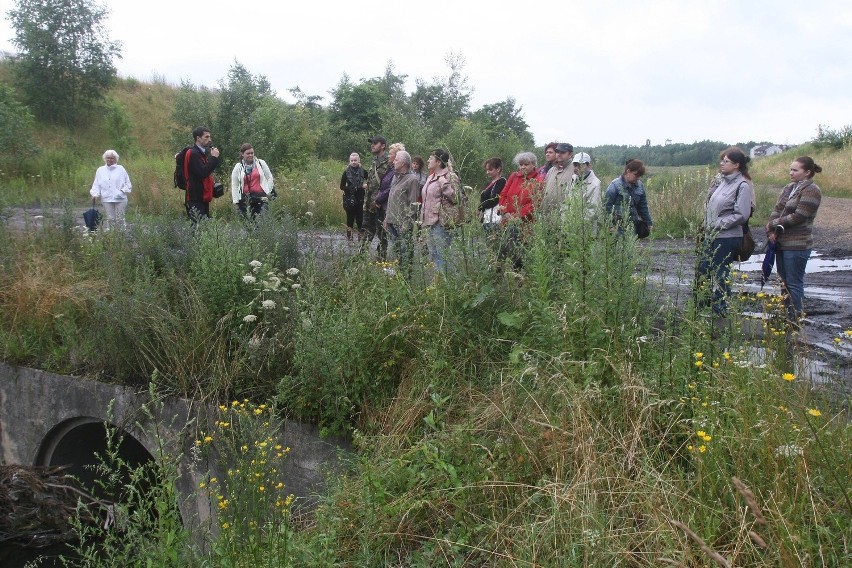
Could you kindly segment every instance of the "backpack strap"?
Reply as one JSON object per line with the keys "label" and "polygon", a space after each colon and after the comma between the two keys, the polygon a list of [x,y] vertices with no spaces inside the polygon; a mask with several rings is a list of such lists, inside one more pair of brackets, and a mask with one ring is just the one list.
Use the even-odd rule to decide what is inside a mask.
{"label": "backpack strap", "polygon": [[190,154],[192,150],[192,147],[188,147],[185,151],[183,165],[184,174],[184,178],[186,181],[187,189],[189,189],[189,166]]}

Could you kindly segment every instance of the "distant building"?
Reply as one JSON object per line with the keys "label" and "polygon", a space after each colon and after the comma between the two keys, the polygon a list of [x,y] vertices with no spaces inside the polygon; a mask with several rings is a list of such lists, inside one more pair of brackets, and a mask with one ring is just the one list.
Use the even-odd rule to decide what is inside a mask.
{"label": "distant building", "polygon": [[753,160],[755,158],[769,156],[781,153],[791,147],[786,145],[764,144],[755,146],[750,151],[750,156]]}
{"label": "distant building", "polygon": [[666,139],[664,143],[665,146],[671,145],[672,141],[671,139]]}

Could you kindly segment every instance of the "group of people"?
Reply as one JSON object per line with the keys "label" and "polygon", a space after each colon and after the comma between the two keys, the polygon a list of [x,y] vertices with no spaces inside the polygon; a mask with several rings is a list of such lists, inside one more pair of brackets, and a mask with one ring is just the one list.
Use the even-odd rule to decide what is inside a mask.
{"label": "group of people", "polygon": [[[447,150],[435,149],[425,162],[420,156],[412,156],[401,142],[388,145],[383,135],[368,138],[372,160],[368,166],[362,165],[359,153],[353,152],[340,180],[348,241],[356,237],[364,251],[378,238],[377,251],[380,260],[386,260],[389,239],[402,270],[410,277],[413,265],[415,228],[419,226],[426,232],[429,257],[440,273],[451,269],[448,253],[454,227],[465,220],[466,196]],[[486,235],[499,243],[499,256],[510,259],[515,270],[521,268],[525,226],[537,219],[562,224],[568,202],[574,197],[583,201],[583,217],[597,233],[601,220],[620,235],[625,227],[631,227],[638,238],[646,238],[654,228],[642,179],[646,171],[642,160],[628,159],[620,176],[612,180],[602,195],[601,182],[593,170],[590,155],[584,152],[575,153],[572,144],[552,142],[545,147],[545,164],[539,167],[534,152],[520,152],[512,160],[518,169],[505,178],[502,159],[494,156],[482,163],[488,182],[480,194],[477,213]],[[711,307],[717,315],[726,315],[731,265],[744,239],[755,204],[754,187],[748,171],[749,157],[738,147],[729,147],[720,154],[719,172],[708,189],[701,235],[701,252],[697,268],[697,286],[704,284],[711,293],[699,297],[699,303]],[[767,240],[776,246],[776,265],[784,288],[789,320],[796,321],[801,318],[805,268],[813,247],[812,227],[821,199],[821,191],[812,178],[823,169],[806,155],[792,161],[789,172],[791,181],[783,190],[765,226]],[[214,197],[213,173],[220,163],[220,152],[212,143],[210,130],[203,126],[193,129],[194,144],[186,150],[185,210],[192,221],[209,216],[209,205]],[[241,214],[253,218],[265,211],[276,190],[269,164],[257,157],[251,143],[240,146],[240,159],[231,171],[231,199]],[[103,153],[104,166],[98,167],[90,195],[101,200],[106,211],[105,228],[123,228],[131,182],[114,149]]]}
{"label": "group of people", "polygon": [[447,253],[451,240],[450,227],[461,220],[464,211],[463,194],[459,179],[451,167],[450,156],[446,150],[437,149],[430,154],[427,161],[406,151],[404,143],[388,144],[384,136],[375,136],[367,139],[371,146],[372,161],[366,169],[361,163],[360,155],[355,151],[350,155],[349,164],[342,174],[339,185],[343,199],[343,207],[346,213],[347,239],[351,241],[356,235],[363,250],[367,250],[377,238],[377,253],[380,260],[386,260],[389,239],[403,271],[410,276],[413,267],[415,226],[420,225],[426,231],[429,256],[439,271],[447,270]]}
{"label": "group of people", "polygon": [[[401,142],[388,145],[384,136],[368,138],[371,148],[372,160],[368,167],[362,166],[360,155],[353,151],[340,180],[349,241],[358,234],[362,248],[367,249],[377,237],[377,252],[380,260],[386,260],[389,235],[405,273],[410,273],[413,251],[412,236],[415,226],[422,226],[426,232],[430,259],[441,272],[448,269],[447,252],[451,242],[451,229],[464,220],[466,196],[446,150],[437,149],[431,153],[424,167],[422,158],[410,155]],[[509,257],[516,269],[521,268],[525,225],[539,218],[562,220],[566,212],[566,204],[573,192],[579,192],[584,202],[584,213],[596,232],[602,204],[606,213],[615,220],[615,230],[620,230],[622,218],[627,214],[636,226],[646,227],[643,237],[651,230],[652,222],[644,188],[640,179],[646,170],[641,160],[631,160],[626,164],[624,173],[610,184],[602,202],[601,181],[593,171],[589,154],[582,152],[575,155],[572,144],[554,142],[545,147],[546,164],[538,168],[536,154],[522,151],[512,160],[518,169],[506,178],[503,174],[503,161],[498,157],[489,158],[482,164],[489,182],[481,192],[477,212],[486,234],[499,243],[500,257]]]}
{"label": "group of people", "polygon": [[[545,147],[545,164],[539,167],[534,152],[519,152],[512,161],[518,168],[507,177],[503,176],[503,161],[498,157],[489,158],[482,164],[488,181],[480,193],[477,214],[487,237],[500,242],[499,255],[510,259],[515,270],[521,268],[525,226],[540,218],[563,223],[567,204],[573,195],[583,201],[583,217],[597,234],[600,221],[606,221],[611,230],[621,235],[625,227],[631,227],[639,239],[649,236],[654,227],[642,178],[647,171],[642,160],[629,159],[621,174],[610,182],[602,196],[601,182],[593,170],[589,153],[575,153],[572,144],[552,142]],[[354,151],[339,183],[347,216],[347,238],[351,240],[356,226],[364,249],[377,237],[379,259],[386,260],[388,234],[394,245],[401,267],[410,275],[413,256],[412,234],[418,222],[427,232],[428,254],[440,272],[448,268],[446,252],[450,245],[452,227],[462,220],[458,209],[465,207],[461,185],[445,149],[436,149],[429,157],[426,173],[405,150],[403,143],[388,144],[383,136],[368,138],[373,158],[367,170],[360,164],[360,155]],[[732,146],[720,154],[719,172],[708,189],[701,233],[701,251],[697,269],[697,285],[706,284],[711,293],[698,297],[698,302],[722,317],[727,313],[731,265],[742,244],[754,206],[754,189],[748,170],[749,157],[740,149]],[[822,169],[808,156],[795,159],[790,167],[791,184],[785,187],[766,225],[767,240],[777,246],[777,265],[791,322],[801,317],[805,267],[813,245],[812,226],[820,201],[820,191],[812,177]]]}

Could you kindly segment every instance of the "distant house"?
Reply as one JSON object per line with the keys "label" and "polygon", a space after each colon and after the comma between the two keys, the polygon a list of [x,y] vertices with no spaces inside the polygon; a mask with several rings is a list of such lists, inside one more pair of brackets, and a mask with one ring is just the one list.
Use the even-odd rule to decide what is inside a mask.
{"label": "distant house", "polygon": [[755,158],[769,156],[781,153],[790,147],[786,145],[765,144],[763,145],[758,145],[750,149],[750,156],[753,160]]}

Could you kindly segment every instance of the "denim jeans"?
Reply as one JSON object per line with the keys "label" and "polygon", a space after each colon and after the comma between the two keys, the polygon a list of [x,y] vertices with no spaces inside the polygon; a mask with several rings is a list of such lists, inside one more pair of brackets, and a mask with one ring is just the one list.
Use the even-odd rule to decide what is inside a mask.
{"label": "denim jeans", "polygon": [[438,271],[444,273],[451,271],[447,258],[451,241],[451,234],[447,228],[439,224],[436,224],[429,227],[427,242],[430,260],[434,263]]}
{"label": "denim jeans", "polygon": [[[699,282],[708,283],[713,294],[712,299],[713,311],[720,315],[725,315],[727,311],[726,299],[730,292],[730,266],[733,260],[733,255],[739,247],[743,237],[728,237],[724,238],[716,238],[712,242],[704,244],[703,256],[700,260],[698,268]],[[698,303],[700,305],[706,305],[706,301]]]}
{"label": "denim jeans", "polygon": [[785,305],[787,306],[788,318],[794,322],[802,313],[802,303],[804,296],[804,279],[807,262],[812,250],[786,250],[776,252],[776,264],[779,275],[786,289]]}
{"label": "denim jeans", "polygon": [[406,278],[410,279],[412,275],[413,262],[414,256],[413,229],[403,232],[400,227],[389,223],[387,230],[390,242],[395,253],[401,270]]}

